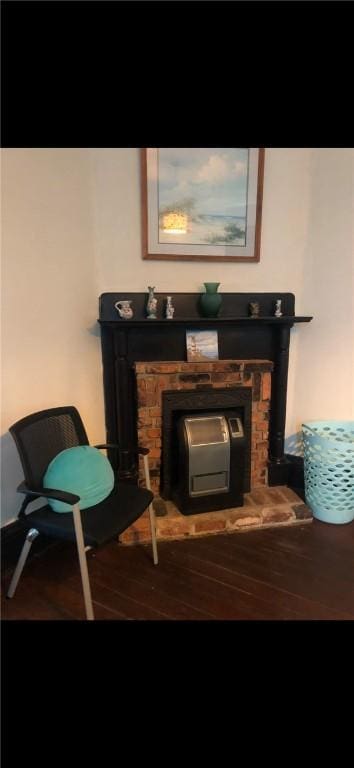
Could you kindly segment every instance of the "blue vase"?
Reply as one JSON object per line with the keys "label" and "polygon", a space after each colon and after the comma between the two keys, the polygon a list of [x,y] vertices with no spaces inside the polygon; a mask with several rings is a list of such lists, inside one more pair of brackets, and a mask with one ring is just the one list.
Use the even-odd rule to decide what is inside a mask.
{"label": "blue vase", "polygon": [[217,293],[220,283],[204,283],[204,285],[207,293],[201,294],[199,304],[200,312],[203,317],[217,317],[219,313],[221,307],[222,301],[222,296]]}

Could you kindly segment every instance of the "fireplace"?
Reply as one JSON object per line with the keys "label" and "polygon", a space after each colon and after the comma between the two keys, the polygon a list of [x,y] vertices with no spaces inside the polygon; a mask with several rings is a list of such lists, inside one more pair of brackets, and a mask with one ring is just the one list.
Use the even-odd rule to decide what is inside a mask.
{"label": "fireplace", "polygon": [[[158,309],[156,321],[146,320],[146,293],[105,293],[100,298],[100,316],[107,444],[119,443],[119,453],[110,448],[109,456],[121,479],[135,483],[140,481],[136,447],[139,441],[148,446],[153,492],[164,497],[172,493],[170,461],[165,455],[169,417],[174,425],[175,419],[211,412],[229,417],[233,408],[243,427],[247,420],[244,404],[219,402],[215,407],[203,404],[203,396],[215,393],[227,398],[247,387],[250,393],[250,429],[244,454],[243,487],[246,507],[258,508],[261,499],[284,505],[290,499],[285,491],[264,491],[269,486],[284,489],[287,483],[289,465],[284,453],[284,440],[290,329],[296,323],[307,323],[313,318],[295,316],[295,296],[285,293],[223,294],[222,314],[217,318],[200,318],[198,311],[199,294],[172,294],[176,313],[171,321],[163,317],[164,295],[156,294]],[[191,363],[186,361],[186,331],[191,328],[218,331],[219,361]],[[165,411],[170,397],[181,396],[201,398],[201,407],[195,407],[195,402],[181,410],[174,406],[164,426]],[[115,308],[116,301],[132,300],[134,315],[129,321],[120,318]],[[193,526],[195,531],[208,528],[208,516],[214,512],[207,512]],[[249,317],[249,302],[258,301],[260,310],[258,318]],[[279,298],[282,302],[283,316],[274,317],[274,305]],[[276,517],[273,507],[265,507],[264,522]],[[294,510],[281,509],[282,520],[294,518]],[[189,533],[191,528],[178,521],[179,530]],[[221,530],[223,513],[219,512],[217,526]]]}
{"label": "fireplace", "polygon": [[[100,298],[100,317],[107,444],[119,443],[119,455],[113,447],[109,451],[109,457],[120,478],[133,483],[141,482],[136,447],[139,440],[148,447],[153,492],[166,498],[173,494],[173,460],[180,458],[173,452],[166,458],[165,451],[169,444],[168,432],[181,427],[180,419],[211,413],[241,420],[246,436],[243,473],[243,506],[195,514],[181,514],[172,501],[160,501],[167,506],[167,516],[156,517],[157,535],[159,539],[178,538],[272,526],[311,522],[312,513],[287,485],[289,464],[284,454],[284,440],[290,329],[296,323],[307,323],[313,318],[295,316],[295,297],[289,293],[223,294],[222,315],[216,318],[200,318],[198,312],[199,294],[172,294],[175,311],[173,320],[163,318],[164,295],[155,294],[158,301],[157,320],[146,320],[146,293],[105,293]],[[218,331],[219,361],[192,363],[186,361],[186,330],[199,328]],[[123,543],[147,541],[150,536],[149,520],[143,517],[121,536]],[[120,319],[114,304],[124,300],[131,300],[134,314],[131,320]],[[249,303],[257,301],[260,309],[258,318],[249,317]],[[249,432],[246,400],[236,403],[234,396],[241,397],[244,390],[248,390],[249,406]],[[273,309],[278,298],[282,303],[283,315],[275,318]],[[182,403],[183,398],[191,399],[182,408],[176,407],[176,398]],[[208,398],[219,395],[215,408]]]}
{"label": "fireplace", "polygon": [[[264,360],[220,360],[212,362],[190,363],[178,361],[166,363],[162,361],[149,363],[139,362],[135,364],[138,438],[140,445],[149,448],[153,491],[165,499],[174,499],[182,512],[188,514],[242,505],[244,492],[266,484],[268,451],[272,361]],[[192,496],[186,489],[190,484],[186,477],[188,461],[184,451],[185,418],[197,417],[201,414],[224,417],[229,435],[230,451],[230,480],[227,492],[196,495]],[[206,478],[199,477],[199,482],[206,482]],[[143,475],[141,466],[140,471],[141,481]],[[240,426],[237,431],[237,420]]]}

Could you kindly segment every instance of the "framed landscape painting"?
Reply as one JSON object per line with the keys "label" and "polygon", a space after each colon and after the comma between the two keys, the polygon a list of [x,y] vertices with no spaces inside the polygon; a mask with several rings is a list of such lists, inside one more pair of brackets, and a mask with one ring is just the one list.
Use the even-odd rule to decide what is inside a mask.
{"label": "framed landscape painting", "polygon": [[258,262],[260,258],[260,246],[264,161],[264,149],[252,148],[146,148],[141,150],[142,170],[142,215],[143,259]]}

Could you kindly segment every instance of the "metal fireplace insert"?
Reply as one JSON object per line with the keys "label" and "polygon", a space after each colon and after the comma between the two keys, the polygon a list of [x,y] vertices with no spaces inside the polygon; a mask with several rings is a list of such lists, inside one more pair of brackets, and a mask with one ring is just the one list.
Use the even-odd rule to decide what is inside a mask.
{"label": "metal fireplace insert", "polygon": [[247,440],[245,434],[242,408],[221,412],[209,411],[184,414],[178,418],[177,425],[178,467],[172,487],[172,498],[182,513],[188,515],[243,505],[244,479]]}

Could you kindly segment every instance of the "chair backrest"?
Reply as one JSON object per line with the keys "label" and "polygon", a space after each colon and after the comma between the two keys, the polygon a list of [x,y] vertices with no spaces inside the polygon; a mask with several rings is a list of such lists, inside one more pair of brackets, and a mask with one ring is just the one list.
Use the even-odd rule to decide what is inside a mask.
{"label": "chair backrest", "polygon": [[74,405],[49,409],[34,413],[18,421],[9,428],[18,450],[22,465],[26,482],[30,488],[35,489],[41,487],[42,479],[51,460],[59,453],[65,449],[81,445],[89,445],[86,432],[80,416]]}

